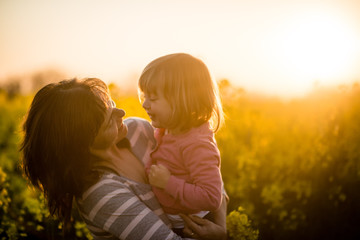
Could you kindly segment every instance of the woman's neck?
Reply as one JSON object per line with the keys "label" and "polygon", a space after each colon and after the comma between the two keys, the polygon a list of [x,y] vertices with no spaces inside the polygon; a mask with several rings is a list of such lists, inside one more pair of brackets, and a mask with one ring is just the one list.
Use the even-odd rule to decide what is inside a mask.
{"label": "woman's neck", "polygon": [[117,174],[128,178],[137,182],[143,183],[147,183],[147,180],[143,164],[138,160],[128,148],[119,148],[115,145],[105,150],[98,150],[92,151],[94,155],[98,156],[101,160],[96,165],[96,167],[104,167],[112,169]]}

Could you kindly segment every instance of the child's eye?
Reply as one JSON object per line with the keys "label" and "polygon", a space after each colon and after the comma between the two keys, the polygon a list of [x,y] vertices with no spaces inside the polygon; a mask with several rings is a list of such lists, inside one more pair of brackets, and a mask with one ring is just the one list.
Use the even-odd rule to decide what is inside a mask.
{"label": "child's eye", "polygon": [[155,94],[150,94],[152,95],[148,96],[148,98],[150,101],[154,101],[158,100],[158,96]]}
{"label": "child's eye", "polygon": [[140,94],[139,92],[139,98],[141,103],[145,102],[146,100],[149,101],[153,102],[154,101],[158,100],[158,97],[156,95],[150,94],[145,94],[141,92]]}

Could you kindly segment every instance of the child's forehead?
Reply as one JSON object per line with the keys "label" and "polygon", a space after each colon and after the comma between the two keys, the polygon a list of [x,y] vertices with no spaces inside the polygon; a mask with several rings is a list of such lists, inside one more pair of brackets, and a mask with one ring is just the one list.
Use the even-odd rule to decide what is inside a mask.
{"label": "child's forehead", "polygon": [[144,89],[143,94],[149,96],[157,96],[162,95],[162,91],[159,89],[156,88],[152,89]]}
{"label": "child's forehead", "polygon": [[164,90],[164,81],[161,77],[155,76],[154,77],[150,79],[143,85],[142,89],[144,93],[151,94],[156,94],[154,95],[161,94]]}

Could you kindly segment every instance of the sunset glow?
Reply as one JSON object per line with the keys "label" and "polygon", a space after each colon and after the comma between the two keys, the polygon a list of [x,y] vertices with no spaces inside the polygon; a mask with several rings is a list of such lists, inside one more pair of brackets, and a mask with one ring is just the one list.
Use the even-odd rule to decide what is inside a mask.
{"label": "sunset glow", "polygon": [[326,82],[330,82],[335,79],[344,78],[351,73],[353,67],[358,53],[358,42],[356,42],[356,36],[354,31],[341,19],[334,16],[322,14],[316,12],[311,15],[305,15],[289,22],[287,26],[280,35],[277,46],[279,51],[279,57],[282,61],[283,67],[292,72],[305,84],[315,80],[320,80]]}
{"label": "sunset glow", "polygon": [[248,91],[288,97],[303,95],[310,91],[315,82],[325,85],[335,85],[360,79],[360,51],[359,47],[360,37],[360,4],[356,1],[322,1],[318,0],[308,1],[259,0],[253,1],[168,1],[158,0],[150,3],[142,0],[126,1],[71,1],[67,0],[56,2],[37,0],[27,3],[20,1],[5,0],[0,2],[0,67],[0,83],[11,77],[26,74],[48,68],[55,68],[65,72],[68,77],[81,77],[96,76],[107,82],[114,82],[122,86],[136,87],[137,78],[148,62],[162,55],[177,52],[186,52],[203,59],[217,80],[225,78]]}

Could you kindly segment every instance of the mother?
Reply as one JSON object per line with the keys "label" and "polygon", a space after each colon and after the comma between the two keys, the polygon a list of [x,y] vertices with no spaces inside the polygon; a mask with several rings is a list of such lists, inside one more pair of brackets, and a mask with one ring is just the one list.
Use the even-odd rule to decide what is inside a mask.
{"label": "mother", "polygon": [[[115,107],[105,83],[95,78],[90,78],[80,81],[75,79],[47,85],[35,95],[23,127],[25,134],[21,148],[23,155],[23,165],[25,173],[33,185],[43,191],[47,199],[50,212],[56,215],[67,224],[70,220],[74,198],[82,216],[95,239],[181,239],[178,235],[172,232],[169,222],[148,185],[144,170],[144,161],[148,160],[148,155],[155,143],[151,126],[147,121],[137,118],[129,118],[123,122],[124,111]],[[207,220],[183,216],[188,226],[184,231],[186,235],[207,239],[217,239],[226,238],[225,216],[226,204],[224,200],[222,206],[215,214],[215,224]]]}

